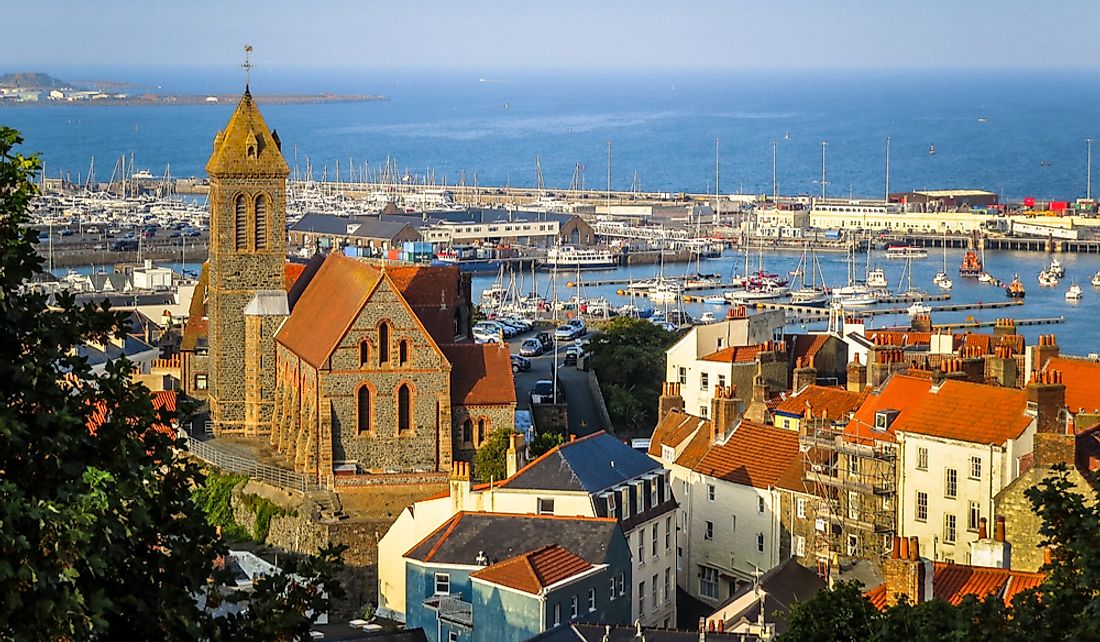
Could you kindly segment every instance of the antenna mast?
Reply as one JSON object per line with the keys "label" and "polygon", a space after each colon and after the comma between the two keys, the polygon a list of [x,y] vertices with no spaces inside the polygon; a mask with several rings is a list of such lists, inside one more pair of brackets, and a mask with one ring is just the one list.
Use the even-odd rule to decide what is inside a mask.
{"label": "antenna mast", "polygon": [[253,66],[250,60],[250,55],[253,49],[251,45],[247,44],[244,46],[245,58],[245,62],[240,66],[245,70],[246,90],[247,92],[249,90],[250,80],[250,71]]}

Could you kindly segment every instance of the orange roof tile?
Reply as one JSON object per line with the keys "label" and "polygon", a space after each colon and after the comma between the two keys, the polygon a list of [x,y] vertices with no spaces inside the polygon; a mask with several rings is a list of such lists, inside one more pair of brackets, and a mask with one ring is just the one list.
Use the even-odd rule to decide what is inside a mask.
{"label": "orange roof tile", "polygon": [[538,594],[547,587],[592,568],[593,565],[557,544],[545,546],[500,562],[471,574],[471,578],[476,578],[532,594]]}
{"label": "orange roof tile", "polygon": [[823,414],[834,420],[846,420],[849,413],[858,408],[868,393],[864,392],[853,392],[843,388],[820,386],[815,384],[811,384],[782,400],[775,408],[776,412],[796,417],[802,417],[805,413],[808,404],[815,417]]}
{"label": "orange roof tile", "polygon": [[[980,599],[992,594],[1002,597],[1007,607],[1016,595],[1026,590],[1038,587],[1046,576],[1042,573],[1020,571],[1007,569],[933,562],[933,598],[946,601],[954,605],[959,604],[966,595],[973,595]],[[886,609],[887,587],[885,582],[863,594],[877,609]]]}
{"label": "orange roof tile", "polygon": [[928,332],[907,331],[895,330],[874,330],[866,332],[866,338],[877,345],[892,346],[925,346],[930,345],[932,333]]}
{"label": "orange roof tile", "polygon": [[709,452],[712,446],[711,433],[711,422],[705,419],[701,424],[699,429],[691,438],[676,459],[675,463],[690,469],[695,469],[701,461]]}
{"label": "orange roof tile", "polygon": [[661,456],[661,447],[665,445],[676,448],[704,425],[708,424],[707,432],[709,433],[709,422],[696,416],[690,415],[681,410],[671,410],[659,423],[651,436],[648,454],[655,456]]}
{"label": "orange roof tile", "polygon": [[746,421],[742,421],[724,443],[713,446],[692,470],[702,474],[758,488],[772,487],[787,470],[793,460],[799,458],[799,435],[792,431]]}
{"label": "orange roof tile", "polygon": [[983,444],[1001,444],[1020,435],[1031,423],[1033,419],[1026,415],[1026,391],[968,382],[949,378],[937,390],[932,389],[909,411],[900,415],[893,423],[893,430]]}
{"label": "orange roof tile", "polygon": [[353,322],[381,279],[381,272],[366,263],[333,253],[328,256],[299,299],[293,311],[276,335],[275,339],[315,367],[320,367],[336,347]]}
{"label": "orange roof tile", "polygon": [[452,365],[451,378],[451,393],[453,402],[460,402],[465,405],[492,405],[516,403],[515,385],[512,370],[509,350],[499,345],[463,343],[442,346],[443,352]]}
{"label": "orange roof tile", "polygon": [[284,267],[284,289],[288,291],[291,289],[297,280],[302,274],[306,268],[306,264],[287,262]]}
{"label": "orange roof tile", "polygon": [[1083,409],[1087,412],[1092,412],[1100,408],[1100,362],[1087,359],[1060,357],[1048,359],[1045,369],[1053,369],[1062,372],[1062,380],[1066,388],[1066,405],[1071,412],[1076,413]]}
{"label": "orange roof tile", "polygon": [[798,358],[806,359],[815,356],[826,344],[831,337],[826,334],[792,334],[785,337],[787,343],[790,347],[791,357],[797,362]]}
{"label": "orange roof tile", "polygon": [[702,357],[702,360],[714,362],[735,363],[746,363],[754,361],[761,350],[761,346],[757,345],[739,346],[728,347]]}
{"label": "orange roof tile", "polygon": [[892,409],[900,411],[899,419],[922,400],[933,384],[930,379],[895,374],[888,379],[886,383],[877,390],[866,397],[844,430],[846,438],[858,442],[875,441],[896,442],[893,432],[897,424],[884,431],[874,430],[876,412],[881,410]]}

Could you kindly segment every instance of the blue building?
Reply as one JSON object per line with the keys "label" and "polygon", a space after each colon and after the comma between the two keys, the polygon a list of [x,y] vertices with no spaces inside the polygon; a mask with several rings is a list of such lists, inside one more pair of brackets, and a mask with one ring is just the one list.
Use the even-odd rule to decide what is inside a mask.
{"label": "blue building", "polygon": [[632,568],[628,544],[616,519],[460,512],[406,553],[406,620],[408,628],[422,627],[431,642],[494,642],[500,640],[523,640],[568,621],[630,623]]}

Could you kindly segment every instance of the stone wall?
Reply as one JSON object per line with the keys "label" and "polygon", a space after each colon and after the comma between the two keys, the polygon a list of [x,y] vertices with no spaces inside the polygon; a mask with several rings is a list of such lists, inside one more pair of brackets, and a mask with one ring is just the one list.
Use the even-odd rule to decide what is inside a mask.
{"label": "stone wall", "polygon": [[[1032,508],[1030,501],[1024,494],[1027,489],[1036,485],[1053,472],[1049,469],[1033,467],[1021,475],[998,493],[994,499],[994,516],[1004,516],[1006,524],[1006,542],[1011,545],[1010,568],[1026,571],[1037,571],[1044,561],[1044,550],[1039,546],[1043,538],[1040,532],[1042,521]],[[1095,494],[1085,479],[1076,468],[1070,467],[1069,478],[1074,487],[1073,491],[1084,495],[1088,504],[1095,502]]]}
{"label": "stone wall", "polygon": [[[491,435],[493,431],[503,428],[510,431],[514,430],[515,405],[477,405],[475,406],[455,406],[451,408],[452,430],[454,437],[453,453],[456,460],[471,461],[476,451]],[[468,418],[471,422],[468,441],[463,425]],[[483,423],[483,430],[479,430],[479,421]]]}

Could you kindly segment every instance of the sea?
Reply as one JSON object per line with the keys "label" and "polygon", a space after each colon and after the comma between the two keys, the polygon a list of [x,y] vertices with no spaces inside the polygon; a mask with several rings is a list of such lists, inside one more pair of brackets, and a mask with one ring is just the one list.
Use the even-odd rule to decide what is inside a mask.
{"label": "sea", "polygon": [[[780,194],[822,194],[822,141],[825,145],[825,191],[829,196],[881,197],[886,187],[886,139],[890,138],[890,190],[970,188],[992,190],[1008,201],[1025,198],[1069,200],[1086,196],[1087,138],[1100,139],[1100,73],[1094,70],[990,71],[971,70],[718,72],[661,70],[621,72],[256,69],[250,80],[253,94],[332,93],[385,95],[382,101],[263,106],[266,122],[278,131],[293,173],[334,179],[337,162],[346,180],[348,166],[375,175],[384,164],[416,176],[430,175],[438,184],[536,185],[536,157],[547,189],[566,188],[573,180],[594,189],[638,190],[713,193],[716,169],[721,193],[770,194],[774,174]],[[120,155],[133,156],[137,167],[175,176],[202,176],[214,135],[226,123],[233,104],[169,106],[0,106],[0,124],[21,130],[25,138],[24,151],[40,153],[49,176],[86,177],[93,160],[96,180],[106,180]],[[1057,288],[1039,288],[1035,277],[1051,257],[1037,253],[988,252],[989,271],[1006,282],[1017,272],[1029,290],[1024,307],[1009,311],[1016,317],[1066,317],[1062,325],[1026,327],[1025,336],[1054,331],[1073,354],[1100,351],[1100,337],[1091,321],[1100,313],[1100,290],[1088,284],[1100,267],[1100,256],[1063,256],[1068,278]],[[224,94],[242,91],[245,79],[228,69],[71,68],[48,71],[73,82],[90,78],[131,82],[133,93]],[[952,302],[1004,301],[1003,291],[955,277]],[[914,286],[935,290],[930,277],[942,267],[943,256],[933,249],[930,258],[914,262]],[[794,269],[798,253],[767,252],[764,266],[779,273]],[[847,273],[842,254],[821,256],[831,286]],[[1010,315],[1004,310],[935,314],[935,320],[988,319]],[[732,253],[701,269],[730,275],[744,260]],[[1063,291],[1074,280],[1087,290],[1081,304],[1066,304]],[[626,268],[617,278],[645,278],[657,267]],[[585,292],[626,303],[611,286]],[[961,254],[948,251],[948,273],[955,275]],[[896,287],[901,264],[883,260]],[[881,325],[902,323],[906,319],[882,317]],[[478,277],[475,291],[492,281]]]}

